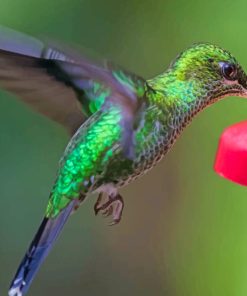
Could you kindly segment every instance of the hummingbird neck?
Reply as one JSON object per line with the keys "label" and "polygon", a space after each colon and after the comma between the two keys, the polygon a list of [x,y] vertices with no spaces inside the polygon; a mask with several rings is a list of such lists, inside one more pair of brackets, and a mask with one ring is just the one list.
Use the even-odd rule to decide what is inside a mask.
{"label": "hummingbird neck", "polygon": [[156,92],[154,100],[154,103],[158,103],[160,108],[162,108],[162,105],[165,111],[179,113],[181,117],[185,118],[189,117],[190,118],[200,111],[210,103],[210,100],[207,99],[207,94],[208,90],[204,87],[202,82],[195,79],[184,79],[174,70],[171,68],[165,72],[159,75],[148,81],[150,85]]}

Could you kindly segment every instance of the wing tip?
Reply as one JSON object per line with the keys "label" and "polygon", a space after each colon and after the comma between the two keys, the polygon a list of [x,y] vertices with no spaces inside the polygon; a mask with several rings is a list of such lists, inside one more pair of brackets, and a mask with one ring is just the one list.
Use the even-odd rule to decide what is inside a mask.
{"label": "wing tip", "polygon": [[0,25],[0,48],[1,50],[10,51],[10,52],[19,54],[26,55],[38,58],[41,56],[44,46],[43,42],[39,40],[24,33],[19,32],[7,27]]}

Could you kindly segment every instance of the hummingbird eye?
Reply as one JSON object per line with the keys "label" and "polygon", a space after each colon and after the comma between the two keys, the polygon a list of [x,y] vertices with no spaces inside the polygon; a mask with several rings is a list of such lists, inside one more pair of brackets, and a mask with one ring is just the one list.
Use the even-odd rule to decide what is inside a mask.
{"label": "hummingbird eye", "polygon": [[223,62],[221,63],[220,63],[222,75],[223,75],[225,79],[233,81],[237,79],[237,68],[235,64]]}

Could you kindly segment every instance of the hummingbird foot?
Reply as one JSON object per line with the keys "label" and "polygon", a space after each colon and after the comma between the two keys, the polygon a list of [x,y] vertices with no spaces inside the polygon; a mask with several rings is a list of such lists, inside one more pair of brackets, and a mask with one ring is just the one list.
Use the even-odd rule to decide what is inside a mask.
{"label": "hummingbird foot", "polygon": [[122,197],[121,195],[117,193],[116,195],[109,195],[107,196],[107,200],[104,199],[103,193],[100,193],[96,203],[95,204],[94,208],[95,214],[96,215],[100,212],[105,217],[107,217],[112,216],[113,220],[110,224],[110,226],[114,225],[120,222],[121,219],[124,206],[124,202]]}

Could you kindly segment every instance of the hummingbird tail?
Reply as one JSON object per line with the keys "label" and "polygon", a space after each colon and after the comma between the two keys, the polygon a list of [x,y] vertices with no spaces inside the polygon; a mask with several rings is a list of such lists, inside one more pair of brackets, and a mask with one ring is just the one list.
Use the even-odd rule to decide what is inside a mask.
{"label": "hummingbird tail", "polygon": [[74,208],[76,201],[72,201],[65,210],[64,209],[55,219],[45,217],[42,222],[21,263],[10,286],[8,294],[10,296],[21,296],[26,294],[33,279],[39,268],[46,257],[49,253],[64,225]]}

